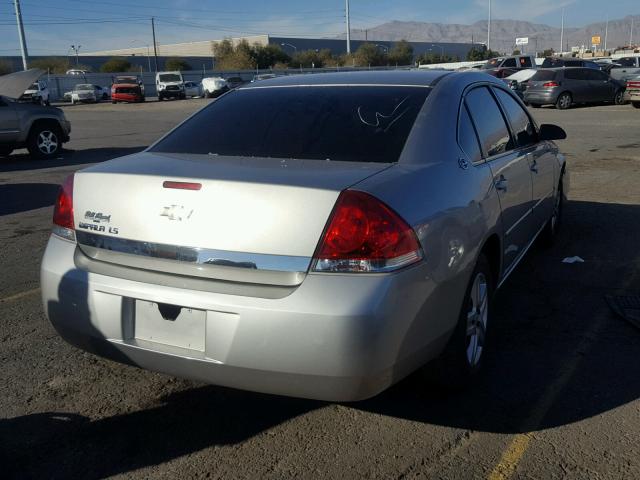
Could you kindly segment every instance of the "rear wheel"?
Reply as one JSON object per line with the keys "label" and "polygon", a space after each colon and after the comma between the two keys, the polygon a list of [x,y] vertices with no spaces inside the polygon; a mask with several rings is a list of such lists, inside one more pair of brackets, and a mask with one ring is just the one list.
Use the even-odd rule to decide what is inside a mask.
{"label": "rear wheel", "polygon": [[617,91],[614,97],[613,102],[616,105],[622,105],[625,103],[624,100],[624,90],[620,90],[618,91]]}
{"label": "rear wheel", "polygon": [[539,104],[529,103],[529,107],[530,106],[533,108],[539,108],[542,106]]}
{"label": "rear wheel", "polygon": [[438,362],[439,366],[438,376],[444,385],[457,389],[469,386],[480,371],[486,351],[487,329],[490,323],[490,302],[493,291],[493,283],[489,262],[484,254],[480,254],[465,294],[457,325],[451,338]]}
{"label": "rear wheel", "polygon": [[556,108],[561,110],[565,110],[571,107],[572,102],[572,98],[570,93],[566,92],[564,92],[558,96],[556,103]]}
{"label": "rear wheel", "polygon": [[34,126],[31,131],[27,143],[27,149],[33,158],[49,158],[58,154],[62,148],[62,136],[59,126],[49,123],[45,123]]}
{"label": "rear wheel", "polygon": [[636,101],[632,101],[634,102],[631,102],[633,107],[636,108],[640,109],[640,102]]}

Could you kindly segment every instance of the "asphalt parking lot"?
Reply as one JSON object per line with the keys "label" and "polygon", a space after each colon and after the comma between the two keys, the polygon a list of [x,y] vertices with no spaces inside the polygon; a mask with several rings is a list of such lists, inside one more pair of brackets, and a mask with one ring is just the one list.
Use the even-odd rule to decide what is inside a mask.
{"label": "asphalt parking lot", "polygon": [[[39,293],[39,264],[50,230],[52,208],[58,185],[70,173],[93,163],[139,151],[209,100],[196,99],[158,103],[80,105],[63,107],[74,129],[63,156],[51,161],[34,161],[22,152],[0,162],[0,360],[0,461],[4,478],[355,478],[564,478],[577,479],[640,478],[638,434],[640,427],[640,331],[611,313],[603,296],[640,294],[640,112],[629,105],[580,108],[563,111],[546,108],[531,110],[540,123],[555,123],[566,129],[569,138],[558,143],[568,157],[572,187],[559,240],[551,250],[533,248],[496,297],[493,333],[494,350],[488,354],[485,375],[472,390],[454,394],[413,376],[371,400],[350,404],[333,404],[243,392],[178,379],[117,364],[79,351],[61,340],[43,316]],[[580,256],[585,263],[562,264],[564,257]]]}

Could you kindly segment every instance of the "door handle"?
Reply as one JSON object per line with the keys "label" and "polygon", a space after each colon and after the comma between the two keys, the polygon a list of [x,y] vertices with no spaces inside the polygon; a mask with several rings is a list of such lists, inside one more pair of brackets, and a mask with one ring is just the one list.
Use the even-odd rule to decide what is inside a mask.
{"label": "door handle", "polygon": [[505,175],[500,175],[499,178],[495,179],[494,181],[494,185],[497,191],[501,191],[506,192],[507,190],[507,179],[503,176]]}
{"label": "door handle", "polygon": [[538,173],[538,169],[537,162],[534,158],[530,166],[530,171],[535,172],[533,173]]}

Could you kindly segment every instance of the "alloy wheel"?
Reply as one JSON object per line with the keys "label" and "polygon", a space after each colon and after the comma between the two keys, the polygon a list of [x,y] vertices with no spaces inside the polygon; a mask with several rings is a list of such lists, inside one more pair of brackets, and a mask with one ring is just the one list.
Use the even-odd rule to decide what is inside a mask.
{"label": "alloy wheel", "polygon": [[46,155],[49,155],[55,152],[58,148],[58,139],[55,133],[49,130],[43,130],[38,134],[37,141],[37,146],[40,152]]}
{"label": "alloy wheel", "polygon": [[471,367],[477,366],[480,362],[485,343],[488,314],[488,303],[489,305],[487,279],[483,273],[479,271],[474,279],[468,300],[469,309],[467,313],[467,327],[466,331],[467,349],[466,347],[467,361]]}

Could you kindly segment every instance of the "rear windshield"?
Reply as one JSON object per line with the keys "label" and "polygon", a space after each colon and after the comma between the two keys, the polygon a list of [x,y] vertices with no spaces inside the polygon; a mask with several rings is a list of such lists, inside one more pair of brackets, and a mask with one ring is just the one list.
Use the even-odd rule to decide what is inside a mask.
{"label": "rear windshield", "polygon": [[90,84],[79,84],[74,87],[75,90],[94,90],[94,86]]}
{"label": "rear windshield", "polygon": [[531,81],[548,81],[555,80],[557,73],[558,72],[547,70],[539,70],[532,76]]}
{"label": "rear windshield", "polygon": [[116,93],[127,94],[136,94],[140,93],[140,88],[138,87],[116,87]]}
{"label": "rear windshield", "polygon": [[367,162],[397,162],[419,111],[431,89],[422,87],[375,86],[312,86],[308,87],[259,88],[241,89],[224,96],[192,117],[154,147],[152,151],[174,153],[185,153],[217,155]]}
{"label": "rear windshield", "polygon": [[114,84],[132,84],[138,83],[138,78],[136,77],[116,77]]}
{"label": "rear windshield", "polygon": [[564,65],[564,61],[563,60],[547,57],[546,57],[543,62],[541,66],[543,68],[547,68],[560,67]]}

